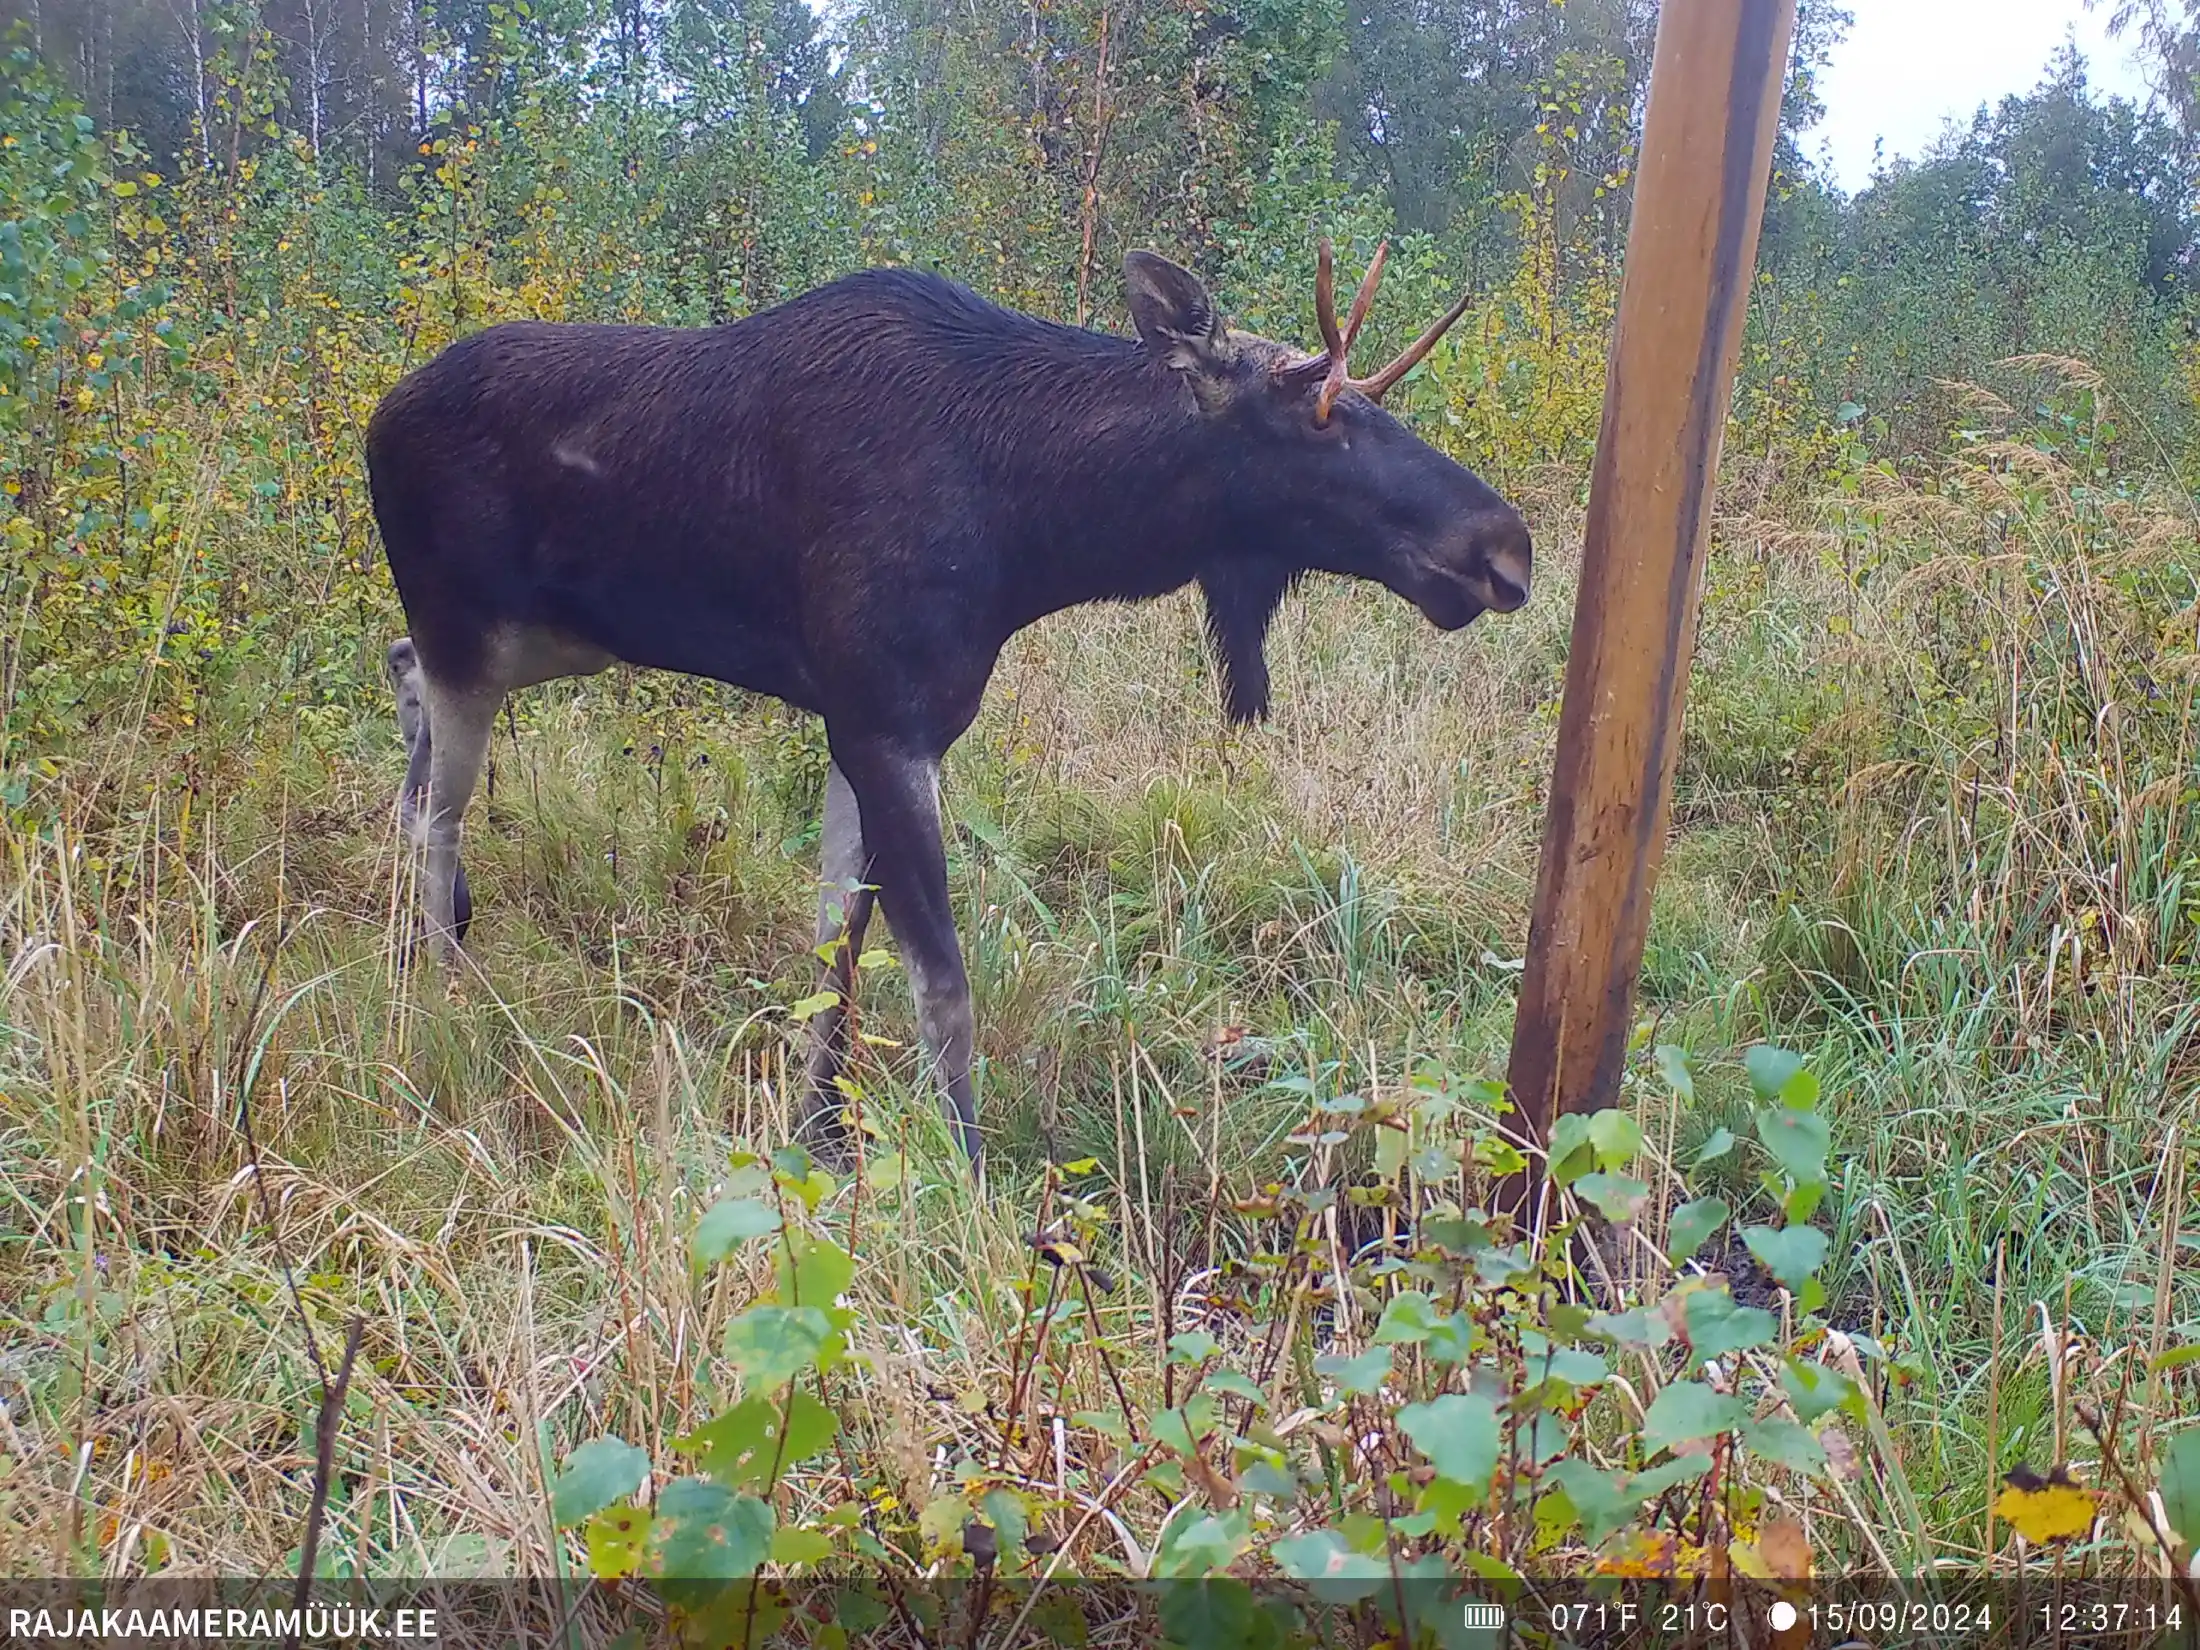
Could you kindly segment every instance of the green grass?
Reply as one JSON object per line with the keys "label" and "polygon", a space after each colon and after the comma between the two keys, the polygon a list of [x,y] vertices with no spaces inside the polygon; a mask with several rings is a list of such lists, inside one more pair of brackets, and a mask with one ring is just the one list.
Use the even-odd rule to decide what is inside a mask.
{"label": "green grass", "polygon": [[[401,758],[367,666],[381,637],[331,635],[358,657],[358,692],[299,712],[265,669],[202,699],[194,726],[158,712],[120,718],[69,753],[8,822],[0,1096],[0,1451],[0,1561],[16,1572],[280,1570],[297,1545],[318,1392],[282,1272],[286,1258],[324,1347],[355,1312],[367,1325],[323,1555],[360,1573],[545,1570],[554,1562],[546,1484],[568,1448],[610,1430],[657,1457],[731,1396],[717,1340],[761,1282],[756,1262],[698,1277],[686,1246],[739,1141],[764,1150],[788,1137],[791,1003],[809,990],[818,733],[765,705],[657,678],[616,676],[524,694],[497,738],[493,792],[469,825],[477,973],[403,967],[410,897],[388,810]],[[1769,1038],[1810,1055],[1835,1131],[1828,1317],[1870,1353],[1874,1467],[1846,1505],[1800,1486],[1841,1560],[1986,1564],[1985,1503],[2017,1461],[2101,1471],[2074,1405],[2120,1401],[2157,1430],[2198,1410],[2191,1369],[2148,1372],[2156,1352],[2200,1341],[2190,829],[2180,818],[2191,678],[2091,654],[2192,599],[2193,543],[2137,508],[2088,516],[2052,471],[2016,495],[2025,576],[2001,585],[1959,556],[1997,481],[1960,468],[1942,485],[1878,487],[1870,523],[1721,522],[1668,862],[1645,961],[1641,1009],[1698,1067],[1692,1104],[1631,1069],[1661,1224],[1683,1185],[1762,1211],[1764,1194],[1732,1157],[1689,1168],[1716,1128],[1748,1132],[1741,1050]],[[1322,584],[1288,609],[1272,642],[1278,718],[1243,735],[1221,732],[1189,603],[1063,615],[1018,641],[945,777],[955,898],[978,998],[990,1184],[974,1193],[914,1079],[907,995],[892,970],[866,972],[859,1077],[885,1153],[818,1218],[855,1252],[869,1367],[844,1415],[871,1494],[921,1508],[958,1450],[991,1451],[985,1405],[1008,1395],[1048,1162],[1092,1158],[1110,1293],[1098,1321],[1136,1402],[1158,1406],[1185,1278],[1256,1244],[1227,1201],[1286,1171],[1305,1100],[1263,1076],[1386,1093],[1424,1064],[1466,1079],[1502,1075],[1563,663],[1577,515],[1546,501],[1537,521],[1549,568],[1529,610],[1447,639],[1380,592]],[[1099,1365],[1072,1357],[1061,1377],[1090,1408],[1116,1403]],[[1891,571],[1859,592],[1842,574],[1844,534]],[[1126,1502],[1125,1529],[1150,1540],[1158,1509]],[[822,1509],[840,1490],[802,1479],[790,1496]],[[1210,1053],[1220,1028],[1244,1028],[1234,1064]],[[260,1150],[256,1184],[238,1125],[247,1104]]]}

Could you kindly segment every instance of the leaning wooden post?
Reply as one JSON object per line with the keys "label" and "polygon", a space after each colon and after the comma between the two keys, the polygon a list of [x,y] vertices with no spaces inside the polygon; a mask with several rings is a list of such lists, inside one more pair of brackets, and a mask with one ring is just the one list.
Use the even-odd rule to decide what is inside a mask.
{"label": "leaning wooden post", "polygon": [[1618,312],[1590,496],[1556,759],[1508,1076],[1529,1139],[1544,1144],[1559,1113],[1598,1110],[1615,1102],[1631,1029],[1633,1000],[1666,827],[1714,481],[1749,294],[1796,0],[1666,0],[1659,21]]}

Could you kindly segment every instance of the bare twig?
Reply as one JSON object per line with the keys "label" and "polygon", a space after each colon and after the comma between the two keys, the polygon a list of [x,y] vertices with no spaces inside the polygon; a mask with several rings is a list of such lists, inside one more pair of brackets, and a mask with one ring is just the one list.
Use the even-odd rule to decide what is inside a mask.
{"label": "bare twig", "polygon": [[[298,1640],[298,1620],[308,1603],[334,1465],[334,1451],[365,1321],[355,1314],[348,1322],[343,1356],[332,1379],[313,1330],[266,1186],[251,1106],[257,1063],[241,1063],[236,1083],[238,1124],[246,1149],[262,1221],[267,1225],[285,1285],[299,1320],[306,1350],[322,1392],[316,1427],[316,1456],[293,1599],[293,1621],[284,1641],[284,1650],[295,1650]],[[244,1046],[250,1046],[287,934],[280,934],[269,951],[244,1023]]]}
{"label": "bare twig", "polygon": [[344,1352],[333,1382],[325,1384],[316,1427],[316,1464],[300,1553],[299,1570],[293,1596],[293,1621],[284,1641],[284,1650],[294,1650],[298,1642],[298,1620],[308,1604],[333,1470],[335,1448],[346,1398],[364,1328],[364,1319],[356,1315],[348,1321]]}

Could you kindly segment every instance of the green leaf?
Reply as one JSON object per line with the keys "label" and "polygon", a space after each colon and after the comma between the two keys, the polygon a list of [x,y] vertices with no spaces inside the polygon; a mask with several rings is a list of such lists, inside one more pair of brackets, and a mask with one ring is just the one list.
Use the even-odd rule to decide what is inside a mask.
{"label": "green leaf", "polygon": [[1594,1167],[1595,1151],[1590,1135],[1588,1118],[1578,1113],[1563,1113],[1553,1122],[1547,1153],[1551,1179],[1559,1186],[1567,1186]]}
{"label": "green leaf", "polygon": [[1345,1393],[1362,1396],[1374,1394],[1391,1373],[1392,1355],[1389,1345],[1380,1345],[1351,1359],[1328,1353],[1314,1360],[1315,1374],[1336,1382]]}
{"label": "green leaf", "polygon": [[1815,1472],[1825,1465],[1826,1452],[1816,1437],[1804,1427],[1779,1417],[1747,1423],[1742,1430],[1743,1446],[1752,1453],[1793,1471],[1806,1474]]}
{"label": "green leaf", "polygon": [[928,1502],[919,1514],[918,1523],[920,1534],[926,1538],[928,1547],[948,1552],[959,1552],[962,1548],[963,1532],[972,1515],[972,1508],[963,1497],[952,1495],[941,1495]]}
{"label": "green leaf", "polygon": [[564,1529],[578,1525],[599,1511],[639,1490],[650,1468],[648,1454],[613,1434],[584,1443],[570,1454],[552,1490],[552,1511],[557,1528]]}
{"label": "green leaf", "polygon": [[1780,1282],[1791,1291],[1799,1293],[1825,1259],[1829,1241],[1825,1232],[1810,1226],[1791,1226],[1783,1228],[1752,1227],[1744,1229],[1742,1236],[1752,1255]]}
{"label": "green leaf", "polygon": [[1715,1392],[1701,1382],[1683,1381],[1663,1387],[1645,1415],[1641,1433],[1643,1448],[1676,1450],[1682,1444],[1718,1436],[1739,1426],[1748,1416],[1747,1408],[1736,1398]]}
{"label": "green leaf", "polygon": [[1721,1356],[1773,1342],[1778,1332],[1778,1321],[1764,1309],[1740,1306],[1724,1287],[1705,1286],[1688,1289],[1683,1301],[1685,1323],[1692,1352],[1690,1369]]}
{"label": "green leaf", "polygon": [[852,1258],[834,1243],[803,1231],[792,1231],[776,1255],[777,1295],[784,1305],[823,1308],[829,1307],[851,1287],[855,1267]]}
{"label": "green leaf", "polygon": [[1374,1170],[1377,1178],[1387,1184],[1394,1184],[1405,1166],[1410,1139],[1408,1131],[1402,1128],[1382,1127],[1375,1130],[1375,1155]]}
{"label": "green leaf", "polygon": [[1585,1327],[1585,1333],[1629,1347],[1652,1349],[1666,1344],[1672,1337],[1671,1328],[1662,1314],[1652,1314],[1641,1308],[1630,1308],[1617,1313],[1602,1313],[1591,1316]]}
{"label": "green leaf", "polygon": [[1029,1533],[1029,1511],[1024,1497],[1016,1491],[1005,1488],[994,1488],[985,1492],[979,1499],[978,1514],[996,1531],[1000,1548],[1004,1551],[1020,1549]]}
{"label": "green leaf", "polygon": [[1417,1344],[1427,1339],[1435,1324],[1431,1300],[1426,1294],[1418,1291],[1407,1291],[1394,1296],[1387,1302],[1372,1338],[1378,1344]]}
{"label": "green leaf", "polygon": [[713,1204],[698,1224],[691,1247],[696,1262],[707,1265],[721,1262],[738,1244],[779,1230],[780,1218],[777,1210],[758,1200],[750,1198],[727,1198]]}
{"label": "green leaf", "polygon": [[1802,1057],[1790,1051],[1766,1044],[1759,1044],[1748,1049],[1744,1062],[1752,1087],[1760,1098],[1767,1101],[1778,1100],[1789,1082],[1804,1066]]}
{"label": "green leaf", "polygon": [[1821,1180],[1801,1183],[1794,1186],[1783,1199],[1781,1208],[1785,1224],[1792,1226],[1807,1224],[1820,1205],[1828,1189],[1826,1183]]}
{"label": "green leaf", "polygon": [[1153,1437],[1181,1457],[1189,1459],[1197,1453],[1199,1437],[1206,1428],[1194,1426],[1194,1418],[1187,1413],[1187,1408],[1171,1408],[1154,1412],[1150,1424]]}
{"label": "green leaf", "polygon": [[1131,1431],[1120,1414],[1108,1411],[1080,1410],[1072,1413],[1071,1420],[1073,1425],[1089,1429],[1119,1444],[1128,1444],[1132,1437]]}
{"label": "green leaf", "polygon": [[1450,1364],[1465,1364],[1472,1358],[1475,1350],[1475,1325],[1464,1312],[1456,1312],[1432,1324],[1425,1344],[1427,1356],[1436,1362]]}
{"label": "green leaf", "polygon": [[1682,1204],[1672,1212],[1666,1257],[1677,1268],[1695,1256],[1703,1246],[1728,1220],[1731,1210],[1724,1200],[1714,1197]]}
{"label": "green leaf", "polygon": [[1560,1382],[1578,1390],[1585,1390],[1609,1380],[1609,1369],[1604,1359],[1595,1353],[1577,1348],[1557,1348],[1550,1350],[1538,1350],[1527,1359],[1527,1372],[1536,1379]]}
{"label": "green leaf", "polygon": [[1637,1218],[1651,1190],[1644,1182],[1627,1176],[1601,1171],[1583,1176],[1574,1185],[1576,1193],[1588,1201],[1614,1225],[1630,1224]]}
{"label": "green leaf", "polygon": [[1762,1109],[1755,1115],[1758,1137],[1788,1176],[1799,1184],[1824,1180],[1825,1162],[1831,1143],[1829,1125],[1816,1113],[1794,1110],[1781,1106]]}
{"label": "green leaf", "polygon": [[1195,1366],[1221,1350],[1220,1343],[1210,1334],[1199,1331],[1185,1331],[1172,1336],[1168,1346],[1168,1362],[1181,1367]]}
{"label": "green leaf", "polygon": [[1632,1161],[1641,1150],[1643,1139],[1640,1127],[1628,1112],[1613,1107],[1591,1114],[1588,1125],[1589,1137],[1598,1168],[1608,1171],[1617,1170]]}
{"label": "green leaf", "polygon": [[698,1479],[680,1479],[666,1486],[657,1503],[658,1529],[652,1545],[652,1573],[663,1578],[726,1580],[752,1576],[769,1555],[775,1520],[770,1505],[754,1497],[734,1494],[719,1485]]}
{"label": "green leaf", "polygon": [[1459,1258],[1470,1258],[1488,1249],[1493,1241],[1489,1225],[1483,1220],[1454,1217],[1432,1216],[1422,1220],[1420,1229],[1423,1239]]}
{"label": "green leaf", "polygon": [[766,1393],[786,1383],[817,1361],[837,1332],[823,1310],[810,1306],[790,1307],[763,1304],[749,1309],[729,1323],[724,1336],[724,1354],[742,1374],[746,1389],[752,1394]]}
{"label": "green leaf", "polygon": [[1712,1467],[1711,1457],[1701,1453],[1687,1453],[1675,1457],[1656,1467],[1630,1477],[1627,1492],[1639,1503],[1664,1493],[1674,1486],[1701,1478]]}
{"label": "green leaf", "polygon": [[1390,1579],[1389,1567],[1383,1561],[1351,1550],[1337,1531],[1322,1529],[1277,1541],[1270,1550],[1285,1575],[1311,1583],[1317,1596],[1331,1603],[1352,1603],[1364,1598]]}
{"label": "green leaf", "polygon": [[1597,1468],[1584,1461],[1570,1459],[1558,1461],[1546,1470],[1545,1480],[1556,1486],[1589,1544],[1595,1546],[1631,1520],[1639,1503],[1625,1493],[1623,1476]]}
{"label": "green leaf", "polygon": [[1736,1139],[1732,1132],[1724,1126],[1715,1128],[1691,1161],[1691,1167],[1697,1167],[1726,1155],[1735,1145]]}
{"label": "green leaf", "polygon": [[1789,1358],[1781,1371],[1781,1383],[1797,1413],[1805,1423],[1814,1423],[1822,1417],[1848,1404],[1858,1394],[1855,1385],[1844,1373],[1819,1363]]}
{"label": "green leaf", "polygon": [[839,991],[826,989],[804,997],[790,1006],[788,1012],[790,1018],[798,1023],[805,1022],[819,1014],[840,1004],[841,998]]}
{"label": "green leaf", "polygon": [[1479,1394],[1446,1394],[1429,1402],[1408,1405],[1399,1410],[1398,1424],[1439,1475],[1478,1493],[1487,1489],[1500,1453],[1501,1443],[1498,1416],[1492,1400]]}
{"label": "green leaf", "polygon": [[1249,1518],[1242,1510],[1234,1509],[1228,1512],[1178,1519],[1167,1532],[1160,1547],[1156,1569],[1159,1574],[1180,1578],[1204,1577],[1226,1569],[1251,1542]]}
{"label": "green leaf", "polygon": [[795,1526],[777,1528],[771,1537],[770,1558],[775,1564],[817,1564],[832,1556],[835,1549],[832,1539],[822,1533]]}
{"label": "green leaf", "polygon": [[1655,1048],[1653,1057],[1659,1073],[1671,1091],[1685,1103],[1693,1104],[1696,1098],[1692,1077],[1685,1052],[1676,1046],[1661,1044]]}
{"label": "green leaf", "polygon": [[1040,1595],[1030,1606],[1031,1642],[1061,1647],[1065,1650],[1082,1650],[1089,1644],[1089,1629],[1085,1619],[1083,1603],[1075,1596],[1057,1589]]}
{"label": "green leaf", "polygon": [[1298,1495],[1300,1486],[1285,1457],[1279,1452],[1256,1448],[1239,1448],[1236,1452],[1239,1456],[1237,1476],[1240,1490],[1249,1495],[1259,1495],[1289,1503]]}
{"label": "green leaf", "polygon": [[1258,1608],[1249,1583],[1231,1579],[1200,1579],[1179,1582],[1160,1591],[1159,1618],[1167,1643],[1181,1650],[1255,1650],[1278,1642],[1273,1619]]}
{"label": "green leaf", "polygon": [[779,1473],[816,1455],[831,1443],[839,1431],[838,1417],[830,1408],[799,1388],[787,1393],[784,1417],[778,1397],[752,1396],[734,1405],[692,1433],[673,1441],[675,1449],[699,1457],[697,1465],[705,1475],[730,1488],[759,1488],[775,1481]]}
{"label": "green leaf", "polygon": [[1201,1379],[1200,1390],[1242,1399],[1262,1408],[1268,1407],[1268,1399],[1263,1389],[1251,1379],[1238,1371],[1225,1368],[1211,1371]]}
{"label": "green leaf", "polygon": [[2165,1517],[2181,1543],[2181,1559],[2188,1564],[2195,1553],[2200,1553],[2200,1429],[2188,1429],[2171,1440],[2164,1452],[2159,1490]]}
{"label": "green leaf", "polygon": [[1819,1078],[1806,1067],[1796,1072],[1779,1091],[1780,1104],[1794,1110],[1811,1111],[1815,1109],[1821,1093]]}

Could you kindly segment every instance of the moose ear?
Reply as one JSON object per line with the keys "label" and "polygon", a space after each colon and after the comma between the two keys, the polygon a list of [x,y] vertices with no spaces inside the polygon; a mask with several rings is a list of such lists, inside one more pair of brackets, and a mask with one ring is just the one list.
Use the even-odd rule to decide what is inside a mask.
{"label": "moose ear", "polygon": [[1151,252],[1133,250],[1125,256],[1124,268],[1130,313],[1147,348],[1161,361],[1176,370],[1197,375],[1215,375],[1230,362],[1227,334],[1210,294],[1198,278],[1188,270]]}

